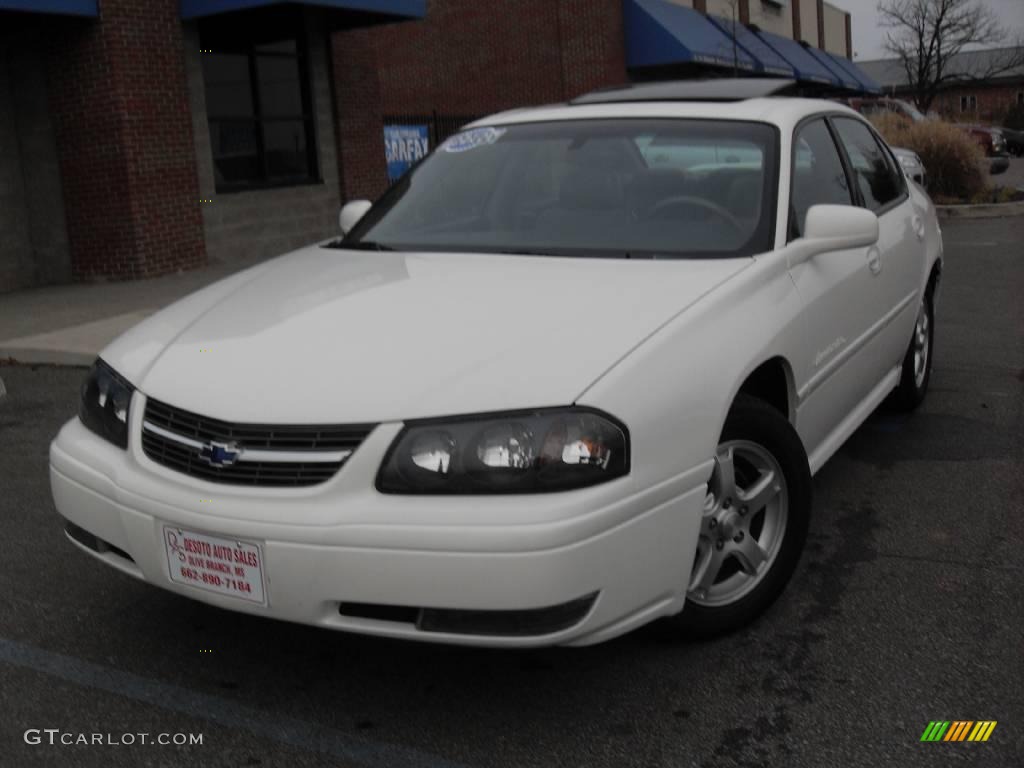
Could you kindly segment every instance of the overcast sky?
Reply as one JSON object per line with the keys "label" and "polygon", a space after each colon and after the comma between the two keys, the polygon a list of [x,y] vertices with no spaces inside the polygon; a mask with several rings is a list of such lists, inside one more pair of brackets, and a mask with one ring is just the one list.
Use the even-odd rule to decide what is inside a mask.
{"label": "overcast sky", "polygon": [[[853,48],[856,59],[867,59],[885,58],[889,56],[882,47],[885,31],[878,26],[877,0],[828,0],[831,4],[851,12]],[[1007,28],[1024,31],[1024,0],[977,0],[982,4],[991,8],[997,13]]]}

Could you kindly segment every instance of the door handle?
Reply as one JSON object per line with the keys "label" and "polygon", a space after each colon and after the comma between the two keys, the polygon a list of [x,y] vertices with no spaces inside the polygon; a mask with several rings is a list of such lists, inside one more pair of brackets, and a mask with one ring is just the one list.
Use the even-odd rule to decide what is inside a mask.
{"label": "door handle", "polygon": [[880,273],[882,269],[881,252],[876,246],[872,246],[867,253],[867,260],[869,268],[872,274],[876,275]]}

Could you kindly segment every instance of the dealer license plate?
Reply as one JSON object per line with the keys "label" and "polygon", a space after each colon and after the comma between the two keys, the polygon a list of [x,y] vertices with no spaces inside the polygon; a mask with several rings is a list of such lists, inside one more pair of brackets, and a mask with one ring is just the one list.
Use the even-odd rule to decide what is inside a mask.
{"label": "dealer license plate", "polygon": [[166,525],[162,528],[170,578],[174,583],[184,584],[208,591],[260,604],[266,604],[264,585],[263,558],[260,546],[252,543],[218,537]]}

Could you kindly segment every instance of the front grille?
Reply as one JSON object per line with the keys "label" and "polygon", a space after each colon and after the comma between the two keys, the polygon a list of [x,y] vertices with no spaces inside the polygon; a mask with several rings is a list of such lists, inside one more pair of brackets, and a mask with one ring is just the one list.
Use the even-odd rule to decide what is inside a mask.
{"label": "front grille", "polygon": [[[149,398],[146,405],[142,435],[143,452],[153,461],[176,471],[212,482],[254,486],[294,487],[315,485],[327,481],[336,473],[375,425],[284,425],[236,424],[199,415]],[[203,457],[203,447],[214,443],[228,445],[239,454],[234,464],[218,465]]]}

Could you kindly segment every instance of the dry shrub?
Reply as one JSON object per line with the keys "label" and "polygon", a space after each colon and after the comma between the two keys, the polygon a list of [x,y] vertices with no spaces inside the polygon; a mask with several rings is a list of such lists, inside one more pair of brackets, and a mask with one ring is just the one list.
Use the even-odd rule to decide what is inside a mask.
{"label": "dry shrub", "polygon": [[872,120],[877,130],[891,146],[910,149],[919,155],[926,168],[928,191],[933,198],[941,197],[962,199],[974,197],[985,190],[987,161],[981,148],[967,132],[948,123],[935,120],[912,122],[894,115],[882,115]]}
{"label": "dry shrub", "polygon": [[906,145],[906,135],[909,128],[913,123],[909,118],[893,113],[880,113],[870,117],[870,121],[890,146],[912,149]]}

